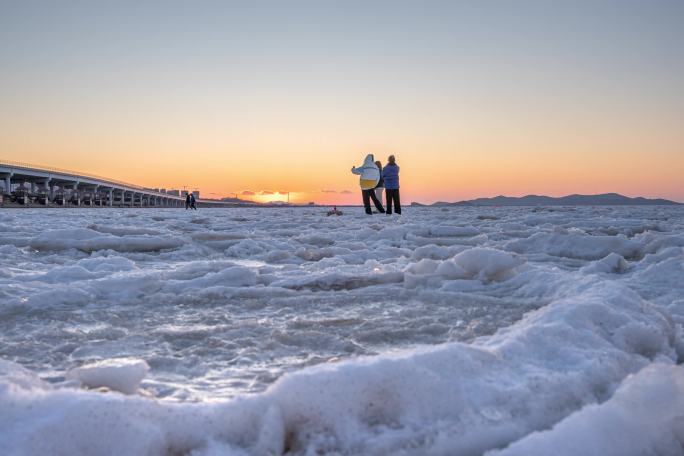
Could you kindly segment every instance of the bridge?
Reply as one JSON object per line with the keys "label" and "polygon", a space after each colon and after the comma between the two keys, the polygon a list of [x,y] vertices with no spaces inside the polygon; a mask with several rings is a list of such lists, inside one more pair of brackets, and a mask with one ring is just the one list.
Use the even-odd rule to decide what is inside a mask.
{"label": "bridge", "polygon": [[[185,203],[185,194],[179,190],[152,189],[96,175],[62,169],[0,159],[0,183],[5,187],[0,197],[0,202],[13,202],[25,205],[31,204],[69,206],[166,207],[182,207]],[[225,206],[230,205],[222,201],[197,199],[198,206]]]}

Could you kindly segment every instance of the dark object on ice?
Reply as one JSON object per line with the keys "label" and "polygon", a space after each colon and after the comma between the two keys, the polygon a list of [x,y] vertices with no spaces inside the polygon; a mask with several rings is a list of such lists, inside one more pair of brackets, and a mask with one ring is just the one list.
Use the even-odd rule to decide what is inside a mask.
{"label": "dark object on ice", "polygon": [[194,194],[189,194],[190,198],[190,207],[195,210],[197,210],[196,204],[196,200]]}
{"label": "dark object on ice", "polygon": [[343,215],[342,211],[338,210],[336,206],[334,206],[333,209],[332,209],[327,212],[327,216],[333,216],[331,215],[339,216]]}
{"label": "dark object on ice", "polygon": [[185,208],[186,210],[190,208],[191,202],[191,198],[189,193],[187,194],[186,195],[185,204]]}
{"label": "dark object on ice", "polygon": [[633,205],[637,206],[652,205],[678,205],[683,204],[677,202],[661,198],[655,199],[649,199],[641,197],[630,198],[616,193],[605,193],[607,194],[589,195],[583,195],[575,194],[562,197],[554,197],[534,195],[529,195],[521,197],[513,197],[499,196],[491,198],[480,198],[471,200],[456,202],[436,202],[431,206],[620,206]]}

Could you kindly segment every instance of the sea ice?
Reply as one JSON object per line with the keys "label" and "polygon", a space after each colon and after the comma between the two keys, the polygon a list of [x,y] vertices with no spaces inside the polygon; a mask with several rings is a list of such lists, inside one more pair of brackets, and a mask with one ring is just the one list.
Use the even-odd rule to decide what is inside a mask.
{"label": "sea ice", "polygon": [[359,208],[332,219],[318,208],[177,210],[173,209],[34,209],[0,212],[0,448],[8,455],[231,454],[368,454],[533,455],[538,454],[677,455],[684,447],[684,209],[677,207],[538,208],[410,208],[400,217],[366,217]]}

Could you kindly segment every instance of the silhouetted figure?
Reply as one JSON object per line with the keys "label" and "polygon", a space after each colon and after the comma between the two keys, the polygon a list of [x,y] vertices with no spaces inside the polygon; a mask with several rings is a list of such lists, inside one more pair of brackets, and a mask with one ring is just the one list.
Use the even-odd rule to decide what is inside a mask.
{"label": "silhouetted figure", "polygon": [[378,168],[374,162],[374,158],[372,154],[368,154],[365,159],[363,165],[360,167],[353,167],[350,171],[354,174],[360,175],[360,179],[359,183],[362,190],[362,197],[365,211],[368,215],[372,215],[370,204],[371,199],[379,212],[386,213],[381,203],[376,196],[374,190],[378,183],[380,178],[380,173]]}
{"label": "silhouetted figure", "polygon": [[196,204],[196,200],[194,194],[190,194],[190,206],[192,209],[197,210]]}
{"label": "silhouetted figure", "polygon": [[186,193],[185,205],[185,209],[188,210],[190,208],[191,204],[191,197],[189,193],[187,195]]}
{"label": "silhouetted figure", "polygon": [[387,209],[386,213],[391,215],[393,204],[395,213],[401,214],[401,210],[399,188],[400,188],[399,181],[399,167],[396,163],[394,155],[390,155],[388,158],[388,163],[383,170],[383,176],[385,187]]}
{"label": "silhouetted figure", "polygon": [[377,198],[381,203],[383,198],[384,184],[384,179],[382,175],[383,168],[381,162],[379,161],[375,161],[375,163],[378,168],[380,175],[379,181],[374,190],[376,198]]}

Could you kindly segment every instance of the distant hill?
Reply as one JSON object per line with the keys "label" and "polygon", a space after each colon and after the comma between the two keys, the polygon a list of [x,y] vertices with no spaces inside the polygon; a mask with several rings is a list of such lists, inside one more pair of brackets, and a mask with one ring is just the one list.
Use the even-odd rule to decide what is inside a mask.
{"label": "distant hill", "polygon": [[[629,205],[679,205],[683,203],[680,203],[660,198],[656,199],[649,199],[641,197],[631,198],[615,193],[605,193],[607,194],[589,195],[582,195],[576,194],[560,197],[554,197],[534,195],[529,195],[521,197],[516,197],[498,196],[490,198],[480,198],[472,200],[453,202],[436,202],[430,206],[606,206]],[[419,202],[414,205],[421,205]]]}

